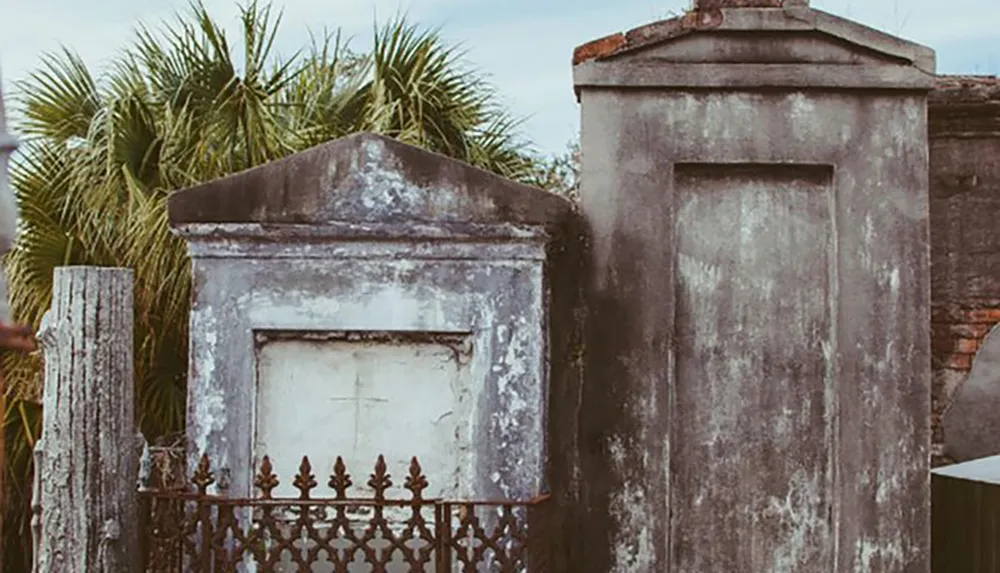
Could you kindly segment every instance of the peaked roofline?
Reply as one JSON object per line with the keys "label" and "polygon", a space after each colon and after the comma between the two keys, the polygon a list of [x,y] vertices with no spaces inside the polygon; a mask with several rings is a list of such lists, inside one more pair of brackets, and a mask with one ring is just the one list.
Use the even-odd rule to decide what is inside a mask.
{"label": "peaked roofline", "polygon": [[781,8],[727,8],[704,10],[689,10],[684,15],[643,25],[624,32],[613,34],[582,44],[574,49],[572,62],[573,66],[614,58],[694,33],[710,31],[777,32],[819,32],[849,43],[895,58],[910,62],[912,66],[930,75],[936,72],[936,58],[933,50],[925,46],[896,37],[856,22],[805,6],[789,6]]}
{"label": "peaked roofline", "polygon": [[364,132],[337,139],[268,163],[173,193],[168,199],[168,213],[171,226],[175,228],[191,223],[250,223],[288,225],[323,225],[333,223],[404,223],[552,225],[557,223],[574,210],[570,201],[553,193],[513,181],[455,159],[378,134]]}

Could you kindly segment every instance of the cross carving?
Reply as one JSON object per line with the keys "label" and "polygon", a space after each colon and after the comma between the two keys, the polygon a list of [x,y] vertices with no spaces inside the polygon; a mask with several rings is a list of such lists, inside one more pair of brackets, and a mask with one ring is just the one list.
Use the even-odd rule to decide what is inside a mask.
{"label": "cross carving", "polygon": [[368,396],[364,396],[364,386],[361,374],[358,372],[355,376],[353,396],[329,398],[333,402],[354,402],[354,449],[357,450],[360,431],[361,409],[363,403],[388,403],[389,399],[380,397]]}

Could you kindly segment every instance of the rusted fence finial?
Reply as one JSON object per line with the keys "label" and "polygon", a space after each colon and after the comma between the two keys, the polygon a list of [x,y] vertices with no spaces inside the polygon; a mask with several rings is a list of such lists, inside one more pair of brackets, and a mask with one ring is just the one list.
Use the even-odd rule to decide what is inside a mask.
{"label": "rusted fence finial", "polygon": [[707,10],[725,8],[771,8],[794,7],[809,7],[809,0],[693,0],[693,8],[696,10]]}

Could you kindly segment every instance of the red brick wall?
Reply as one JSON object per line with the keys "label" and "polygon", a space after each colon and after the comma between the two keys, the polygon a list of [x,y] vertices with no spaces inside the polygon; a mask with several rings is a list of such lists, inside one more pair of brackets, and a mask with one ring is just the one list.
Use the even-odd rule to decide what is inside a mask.
{"label": "red brick wall", "polygon": [[970,303],[963,308],[947,309],[935,309],[932,318],[932,347],[935,360],[934,368],[945,368],[966,373],[970,370],[973,358],[978,351],[982,341],[993,325],[1000,323],[1000,301],[992,301],[978,304]]}
{"label": "red brick wall", "polygon": [[982,339],[992,326],[1000,322],[1000,81],[996,77],[941,76],[929,99],[931,273],[933,402],[932,422],[935,465],[950,461],[940,455],[943,438],[940,417],[956,389],[965,379]]}
{"label": "red brick wall", "polygon": [[949,403],[954,392],[970,371],[973,359],[986,335],[1000,320],[1000,300],[971,302],[963,304],[939,304],[932,310],[932,369],[933,373],[932,418],[933,465],[952,464],[952,460],[943,455],[942,448],[944,432],[940,422],[942,413]]}

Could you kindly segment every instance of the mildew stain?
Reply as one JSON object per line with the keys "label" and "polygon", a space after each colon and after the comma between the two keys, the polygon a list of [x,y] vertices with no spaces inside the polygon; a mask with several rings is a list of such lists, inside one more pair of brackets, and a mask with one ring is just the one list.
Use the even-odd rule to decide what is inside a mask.
{"label": "mildew stain", "polygon": [[[627,480],[621,487],[616,489],[611,496],[609,509],[618,527],[612,541],[611,552],[613,563],[612,570],[616,573],[645,573],[655,570],[656,546],[651,525],[653,520],[649,512],[651,505],[642,486]],[[616,436],[609,439],[608,448],[611,463],[619,475],[628,475],[625,466],[627,462],[627,450],[622,439]]]}
{"label": "mildew stain", "polygon": [[718,266],[709,264],[683,253],[678,253],[678,269],[680,274],[683,278],[683,284],[688,288],[694,290],[708,292],[716,290],[720,287],[722,280],[722,271]]}
{"label": "mildew stain", "polygon": [[896,539],[881,542],[863,538],[856,543],[855,573],[868,573],[873,570],[884,571],[901,571],[906,563],[906,554],[900,541]]}
{"label": "mildew stain", "polygon": [[825,477],[802,471],[798,471],[790,478],[788,491],[784,498],[770,497],[767,502],[762,514],[779,523],[783,532],[782,543],[778,544],[770,558],[770,563],[761,569],[762,571],[785,572],[795,571],[802,563],[816,562],[808,555],[823,551],[823,545],[815,543],[817,539],[826,539],[829,534],[824,508],[816,502],[825,498]]}

